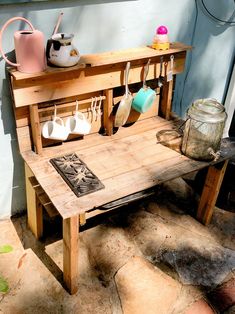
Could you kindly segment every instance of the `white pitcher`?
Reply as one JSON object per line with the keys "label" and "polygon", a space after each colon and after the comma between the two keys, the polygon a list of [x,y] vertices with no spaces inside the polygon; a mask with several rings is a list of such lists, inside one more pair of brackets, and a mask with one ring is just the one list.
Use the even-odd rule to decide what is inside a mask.
{"label": "white pitcher", "polygon": [[57,66],[62,67],[69,67],[73,66],[77,64],[80,58],[80,55],[78,51],[74,46],[72,43],[72,40],[74,36],[73,34],[61,33],[55,33],[49,41],[48,39],[46,54],[47,52],[47,58],[49,62],[50,63]]}

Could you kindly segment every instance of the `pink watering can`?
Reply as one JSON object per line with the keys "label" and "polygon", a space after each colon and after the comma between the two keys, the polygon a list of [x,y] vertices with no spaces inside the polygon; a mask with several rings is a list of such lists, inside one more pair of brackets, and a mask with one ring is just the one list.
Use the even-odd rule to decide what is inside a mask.
{"label": "pink watering can", "polygon": [[[15,17],[8,20],[3,26],[0,32],[0,51],[3,57],[7,63],[13,66],[16,66],[20,72],[29,73],[35,73],[40,72],[45,70],[46,66],[46,61],[44,43],[44,37],[43,33],[39,31],[34,29],[33,25],[26,19],[22,17]],[[14,38],[16,59],[17,64],[8,60],[3,51],[2,44],[3,33],[7,26],[11,23],[16,20],[20,20],[25,22],[29,25],[31,29],[29,30],[16,31],[14,34]]]}

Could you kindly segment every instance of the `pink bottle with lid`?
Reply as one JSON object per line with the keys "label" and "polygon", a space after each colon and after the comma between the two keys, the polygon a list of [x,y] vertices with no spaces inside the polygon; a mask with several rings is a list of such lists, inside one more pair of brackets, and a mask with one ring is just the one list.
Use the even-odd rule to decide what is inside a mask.
{"label": "pink bottle with lid", "polygon": [[[13,66],[16,66],[20,72],[29,73],[35,73],[40,72],[45,70],[46,66],[46,60],[44,42],[44,37],[43,33],[39,31],[34,29],[33,25],[26,19],[22,17],[15,17],[8,20],[3,26],[0,32],[0,51],[3,57],[7,63]],[[30,30],[17,31],[14,33],[14,37],[16,60],[17,64],[8,60],[3,51],[2,44],[3,33],[9,24],[17,20],[21,20],[25,22],[30,26]]]}

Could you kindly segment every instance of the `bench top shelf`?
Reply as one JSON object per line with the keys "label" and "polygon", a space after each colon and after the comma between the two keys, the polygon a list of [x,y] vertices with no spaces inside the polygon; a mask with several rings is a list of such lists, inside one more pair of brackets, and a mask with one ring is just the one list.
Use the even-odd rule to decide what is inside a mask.
{"label": "bench top shelf", "polygon": [[79,96],[88,93],[110,89],[124,85],[124,72],[127,61],[131,61],[131,69],[129,75],[129,84],[137,83],[143,80],[143,67],[146,63],[148,59],[151,59],[148,76],[148,80],[155,79],[160,75],[160,57],[165,55],[164,64],[164,72],[168,71],[170,66],[170,55],[174,54],[174,61],[173,74],[177,74],[182,72],[184,68],[186,53],[192,47],[179,43],[172,43],[170,49],[165,51],[158,51],[146,46],[136,48],[86,55],[82,55],[79,64],[73,67],[65,68],[48,67],[44,72],[29,74],[20,72],[15,69],[9,68],[8,70],[11,77],[12,92],[14,100],[15,108],[18,108],[32,105],[57,101],[61,99],[66,99]]}
{"label": "bench top shelf", "polygon": [[[37,179],[40,185],[63,218],[67,218],[90,210],[99,207],[112,201],[152,187],[156,185],[183,175],[203,168],[212,163],[193,160],[169,148],[157,143],[156,136],[157,131],[175,127],[172,121],[167,121],[159,117],[154,118],[143,120],[135,124],[128,128],[123,128],[117,133],[109,137],[104,137],[97,134],[91,135],[84,141],[69,142],[57,147],[46,148],[45,156],[40,156],[30,151],[23,153],[23,157]],[[106,188],[78,198],[72,191],[67,184],[57,172],[48,160],[54,157],[60,157],[69,153],[76,153],[98,177]]]}
{"label": "bench top shelf", "polygon": [[170,44],[170,49],[163,51],[155,50],[150,47],[146,46],[134,48],[125,49],[118,51],[105,52],[93,54],[82,55],[80,61],[76,66],[65,68],[49,67],[43,72],[31,74],[23,73],[18,71],[14,68],[10,68],[9,71],[10,73],[16,81],[21,80],[34,79],[36,80],[46,76],[51,75],[69,72],[73,72],[76,70],[81,70],[87,67],[97,67],[109,65],[113,65],[124,62],[137,60],[150,58],[158,56],[162,56],[186,51],[191,49],[193,47],[177,42]]}

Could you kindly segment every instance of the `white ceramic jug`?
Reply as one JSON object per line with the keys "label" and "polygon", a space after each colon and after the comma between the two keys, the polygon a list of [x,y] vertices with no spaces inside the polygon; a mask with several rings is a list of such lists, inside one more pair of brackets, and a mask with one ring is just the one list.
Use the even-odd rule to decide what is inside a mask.
{"label": "white ceramic jug", "polygon": [[68,67],[73,66],[77,64],[80,58],[80,55],[78,51],[74,46],[72,43],[72,40],[74,36],[73,34],[61,33],[56,33],[58,34],[54,34],[47,44],[47,58],[49,62],[50,63],[57,66],[62,67]]}

